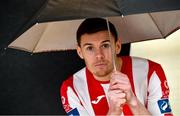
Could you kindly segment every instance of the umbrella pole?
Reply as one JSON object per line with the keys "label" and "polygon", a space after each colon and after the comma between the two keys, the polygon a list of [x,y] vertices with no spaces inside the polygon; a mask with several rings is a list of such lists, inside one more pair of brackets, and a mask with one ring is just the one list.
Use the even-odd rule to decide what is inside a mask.
{"label": "umbrella pole", "polygon": [[111,45],[111,53],[113,65],[114,71],[117,71],[116,66],[115,57],[114,53],[115,55],[115,53],[112,47],[113,42],[112,39],[110,30],[108,18],[106,16],[106,20],[108,32],[109,38]]}

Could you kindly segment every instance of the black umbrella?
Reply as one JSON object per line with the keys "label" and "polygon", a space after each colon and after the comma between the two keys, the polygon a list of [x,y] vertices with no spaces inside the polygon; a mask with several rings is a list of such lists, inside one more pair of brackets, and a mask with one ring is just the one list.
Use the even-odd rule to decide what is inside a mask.
{"label": "black umbrella", "polygon": [[[31,0],[16,0],[12,1],[8,0],[1,3],[1,12],[2,10],[1,17],[3,27],[1,32],[0,30],[0,33],[4,33],[8,35],[9,35],[8,40],[4,40],[6,44],[12,42],[12,40],[16,38],[37,22],[41,22],[56,21],[65,20],[80,19],[90,17],[103,17],[126,15],[142,13],[147,13],[163,11],[179,10],[180,8],[180,1],[178,0],[96,0],[98,1],[90,0],[40,0],[32,2]],[[13,28],[10,27],[12,26]]]}

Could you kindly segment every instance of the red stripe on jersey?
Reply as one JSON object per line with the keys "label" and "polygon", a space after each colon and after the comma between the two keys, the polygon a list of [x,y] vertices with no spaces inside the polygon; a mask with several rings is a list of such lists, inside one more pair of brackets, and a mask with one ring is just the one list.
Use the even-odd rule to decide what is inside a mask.
{"label": "red stripe on jersey", "polygon": [[[105,93],[102,86],[99,84],[101,83],[96,80],[95,79],[91,72],[86,68],[86,74],[88,87],[90,96],[91,103],[93,107],[95,114],[96,115],[106,115],[108,111],[109,108],[106,97],[105,98]],[[100,101],[98,99],[99,96],[103,96]],[[92,103],[92,101],[97,101],[97,103]]]}
{"label": "red stripe on jersey", "polygon": [[[123,64],[122,65],[121,72],[127,75],[131,84],[132,90],[135,95],[134,82],[133,81],[132,66],[132,61],[131,57],[126,56],[128,57],[123,56],[125,57],[121,57],[123,62],[122,61]],[[132,111],[131,110],[127,104],[126,103],[123,107],[123,111],[124,115],[133,115]]]}
{"label": "red stripe on jersey", "polygon": [[173,116],[173,114],[164,114],[164,116]]}
{"label": "red stripe on jersey", "polygon": [[125,56],[123,57],[121,57],[123,62],[121,70],[121,72],[127,75],[131,84],[132,90],[135,95],[134,81],[133,80],[132,67],[132,61],[131,57]]}
{"label": "red stripe on jersey", "polygon": [[161,65],[158,64],[154,62],[150,61],[148,61],[149,63],[149,68],[150,66],[149,70],[150,68],[148,75],[148,83],[149,85],[149,81],[151,77],[151,74],[152,76],[153,72],[157,72],[156,73],[158,76],[161,82],[161,84],[162,94],[163,94],[161,98],[168,98],[169,94],[169,89],[166,78],[165,74],[161,66]]}

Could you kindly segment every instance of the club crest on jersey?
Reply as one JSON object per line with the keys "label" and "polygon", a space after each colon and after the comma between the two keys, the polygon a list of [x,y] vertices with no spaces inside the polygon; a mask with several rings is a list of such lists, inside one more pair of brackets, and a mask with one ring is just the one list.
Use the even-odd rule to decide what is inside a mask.
{"label": "club crest on jersey", "polygon": [[169,102],[169,100],[167,99],[160,99],[159,101],[158,99],[158,104],[160,111],[163,115],[165,113],[170,113],[171,112],[171,108]]}
{"label": "club crest on jersey", "polygon": [[79,116],[80,115],[77,109],[78,108],[75,108],[73,109],[68,112],[67,113],[68,116]]}

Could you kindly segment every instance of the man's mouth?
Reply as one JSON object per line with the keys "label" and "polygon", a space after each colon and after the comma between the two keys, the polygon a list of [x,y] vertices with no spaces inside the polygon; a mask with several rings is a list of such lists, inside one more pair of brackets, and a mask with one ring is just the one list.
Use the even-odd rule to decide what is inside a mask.
{"label": "man's mouth", "polygon": [[97,63],[96,62],[95,67],[102,68],[108,65],[105,63]]}

